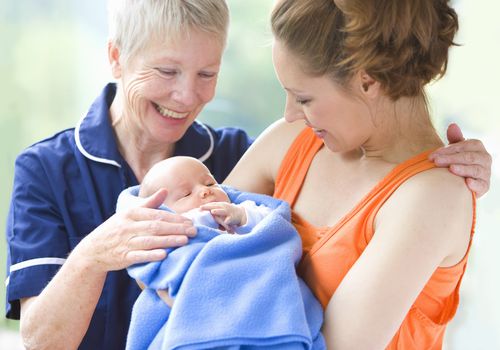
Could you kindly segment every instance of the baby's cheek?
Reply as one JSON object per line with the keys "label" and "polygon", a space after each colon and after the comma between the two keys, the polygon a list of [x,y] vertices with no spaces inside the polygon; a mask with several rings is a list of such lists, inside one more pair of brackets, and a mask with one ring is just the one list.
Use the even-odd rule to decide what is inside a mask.
{"label": "baby's cheek", "polygon": [[183,204],[182,203],[174,202],[170,202],[170,204],[165,205],[176,213],[180,214],[185,212],[189,210],[187,210],[185,209]]}
{"label": "baby's cheek", "polygon": [[230,202],[230,200],[227,194],[221,190],[219,193],[218,200],[218,201],[223,202],[231,203]]}

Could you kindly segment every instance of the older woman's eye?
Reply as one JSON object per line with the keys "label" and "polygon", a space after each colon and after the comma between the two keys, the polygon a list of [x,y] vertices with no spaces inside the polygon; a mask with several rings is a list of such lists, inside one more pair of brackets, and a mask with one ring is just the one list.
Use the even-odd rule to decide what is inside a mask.
{"label": "older woman's eye", "polygon": [[169,69],[157,68],[156,70],[162,74],[162,75],[172,77],[170,76],[174,76],[178,73],[177,70]]}
{"label": "older woman's eye", "polygon": [[200,72],[199,75],[200,77],[205,79],[209,79],[213,78],[217,76],[217,73],[213,72]]}

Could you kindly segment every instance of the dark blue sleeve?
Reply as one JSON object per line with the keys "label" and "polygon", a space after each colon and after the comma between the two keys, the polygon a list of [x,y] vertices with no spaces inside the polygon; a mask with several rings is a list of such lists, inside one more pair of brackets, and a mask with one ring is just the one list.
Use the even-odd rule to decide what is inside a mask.
{"label": "dark blue sleeve", "polygon": [[245,152],[249,147],[253,141],[246,132],[239,128],[227,127],[213,130],[215,145],[214,150],[211,156],[205,163],[219,183],[222,183]]}
{"label": "dark blue sleeve", "polygon": [[19,299],[38,295],[59,269],[69,252],[69,245],[63,222],[53,195],[54,187],[59,185],[50,180],[52,178],[35,153],[26,151],[16,159],[13,190],[7,222],[6,234],[8,249],[7,259],[6,304],[6,314],[8,318],[19,319],[20,310]]}

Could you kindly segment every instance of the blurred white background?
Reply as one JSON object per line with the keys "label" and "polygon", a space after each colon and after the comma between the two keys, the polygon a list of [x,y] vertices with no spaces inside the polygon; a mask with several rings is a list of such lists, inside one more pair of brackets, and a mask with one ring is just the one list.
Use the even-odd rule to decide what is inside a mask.
{"label": "blurred white background", "polygon": [[[0,86],[0,164],[2,175],[0,179],[0,224],[5,225],[12,180],[13,163],[16,155],[25,147],[64,128],[73,127],[109,78],[106,54],[106,13],[104,0],[89,0],[82,2],[59,0],[21,0],[0,3],[0,73],[3,82]],[[447,76],[428,88],[435,126],[443,135],[449,122],[458,122],[467,138],[480,138],[494,158],[491,189],[478,203],[477,229],[467,271],[462,284],[460,309],[447,332],[445,349],[461,350],[500,349],[500,233],[497,228],[500,222],[500,86],[500,0],[453,1],[459,16],[461,27],[457,40],[461,46],[452,49]],[[217,96],[200,118],[215,126],[234,125],[243,127],[255,136],[267,125],[279,117],[283,106],[283,94],[275,79],[271,63],[268,18],[272,0],[228,0],[232,16],[229,44],[224,61]],[[0,319],[0,348],[8,349],[6,330],[16,331],[19,324]],[[5,243],[3,238],[0,244],[0,267],[5,265]],[[0,294],[2,300],[5,291],[2,287]],[[2,267],[0,277],[6,278]]]}
{"label": "blurred white background", "polygon": [[460,30],[456,41],[463,45],[452,49],[447,75],[440,81],[430,86],[429,91],[436,124],[439,130],[444,131],[447,123],[455,121],[461,125],[467,138],[478,138],[482,140],[493,157],[493,169],[490,192],[478,201],[477,226],[467,271],[462,282],[460,307],[456,316],[447,331],[446,349],[500,349],[500,257],[500,232],[498,228],[500,221],[500,113],[498,104],[500,100],[500,88],[498,84],[500,80],[500,22],[497,17],[500,10],[500,1],[484,0],[469,1],[463,0],[454,2],[460,21]]}

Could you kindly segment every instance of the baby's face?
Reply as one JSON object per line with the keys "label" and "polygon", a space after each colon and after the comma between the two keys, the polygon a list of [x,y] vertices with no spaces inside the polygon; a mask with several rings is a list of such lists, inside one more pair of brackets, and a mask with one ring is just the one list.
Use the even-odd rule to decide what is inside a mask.
{"label": "baby's face", "polygon": [[228,196],[217,183],[207,168],[201,163],[194,161],[190,161],[177,165],[174,175],[169,178],[169,185],[167,186],[168,194],[164,204],[173,210],[178,213],[183,213],[207,203],[214,202],[229,202]]}

